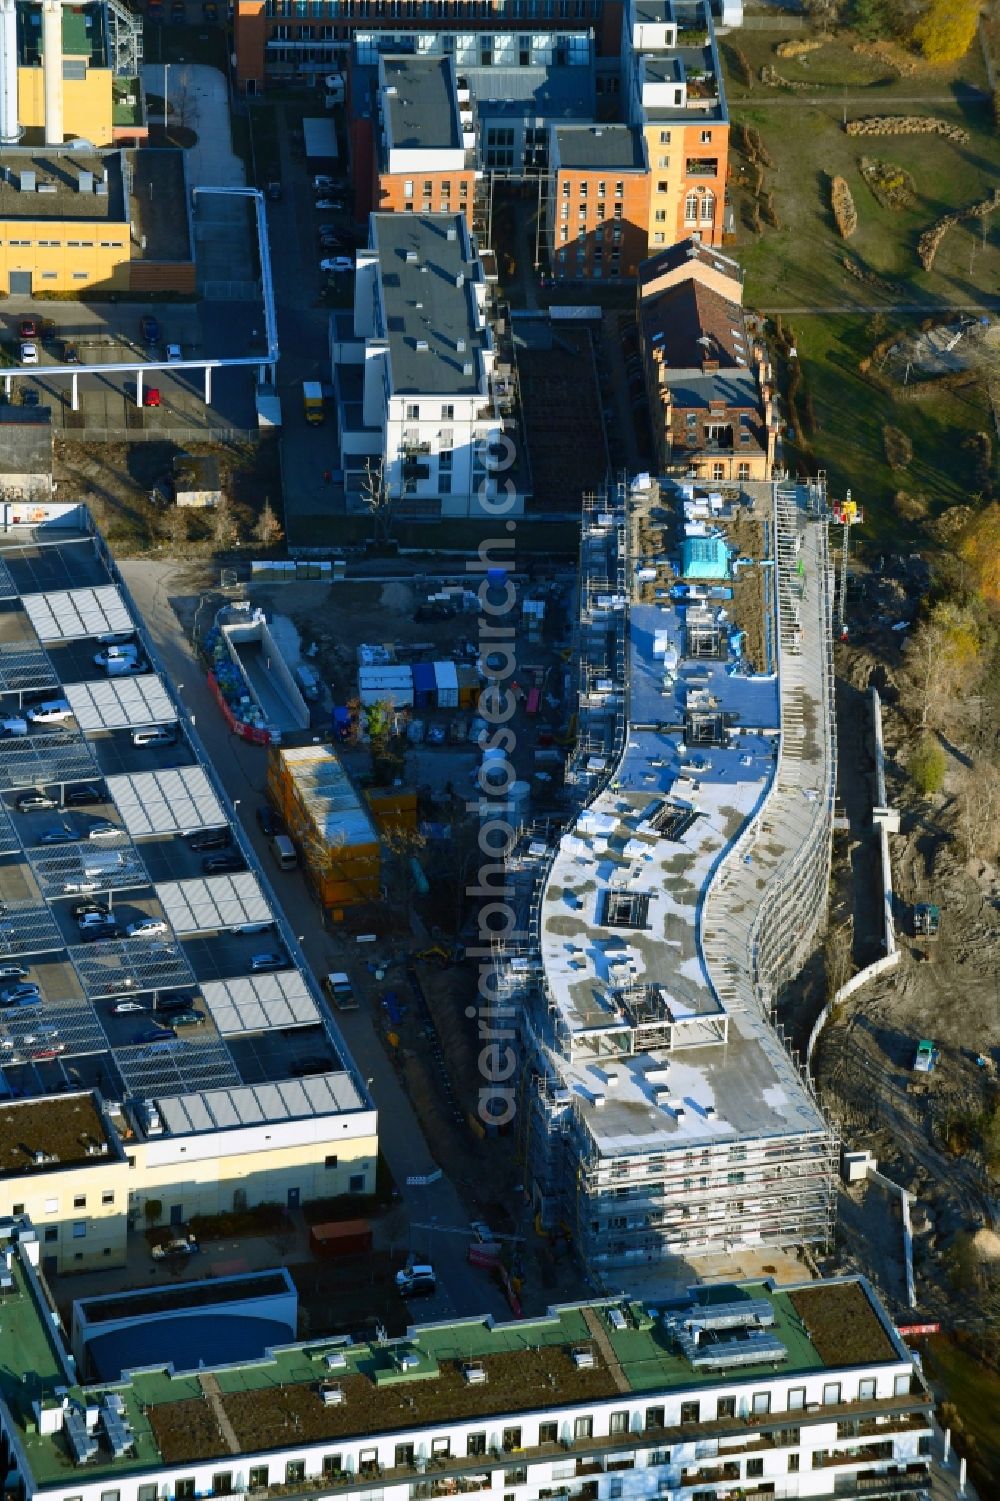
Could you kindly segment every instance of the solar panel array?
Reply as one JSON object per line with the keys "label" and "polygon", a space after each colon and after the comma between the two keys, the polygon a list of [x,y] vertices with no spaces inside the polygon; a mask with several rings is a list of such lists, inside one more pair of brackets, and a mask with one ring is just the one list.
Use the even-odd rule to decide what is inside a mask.
{"label": "solar panel array", "polygon": [[59,689],[59,677],[48,656],[39,643],[28,640],[17,640],[0,643],[0,690],[5,691]]}
{"label": "solar panel array", "polygon": [[192,831],[226,825],[227,819],[204,770],[199,765],[108,777],[106,783],[109,795],[121,814],[124,825],[133,838]]}
{"label": "solar panel array", "polygon": [[322,1020],[301,972],[291,969],[268,974],[207,983],[201,987],[205,1004],[220,1033],[227,1035],[262,1032],[280,1028],[315,1025]]}
{"label": "solar panel array", "polygon": [[255,875],[249,871],[157,884],[156,893],[168,920],[176,932],[182,935],[213,932],[273,921],[273,915]]}
{"label": "solar panel array", "polygon": [[97,681],[65,685],[63,691],[70,704],[81,731],[85,733],[126,728],[140,728],[176,722],[177,715],[163,682],[156,674],[149,673]]}
{"label": "solar panel array", "polygon": [[68,950],[69,957],[88,997],[128,997],[144,991],[195,984],[195,977],[180,945],[170,940],[138,937],[117,939],[75,946]]}
{"label": "solar panel array", "polygon": [[109,633],[133,633],[133,621],[115,585],[22,595],[22,603],[37,634],[42,641],[66,641],[98,636]]}
{"label": "solar panel array", "polygon": [[17,791],[95,777],[98,773],[97,764],[92,748],[80,735],[61,730],[48,733],[0,740],[0,792]]}

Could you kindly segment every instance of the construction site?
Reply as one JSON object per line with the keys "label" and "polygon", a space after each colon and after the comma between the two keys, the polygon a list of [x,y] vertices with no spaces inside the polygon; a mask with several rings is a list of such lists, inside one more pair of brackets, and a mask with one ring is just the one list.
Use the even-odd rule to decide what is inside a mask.
{"label": "construction site", "polygon": [[[541,1225],[567,1227],[592,1274],[756,1247],[831,1241],[838,1147],[805,1075],[771,1022],[774,992],[801,965],[825,917],[831,842],[835,764],[826,507],[823,488],[761,485],[710,496],[685,485],[667,495],[647,477],[584,501],[580,567],[579,738],[564,774],[576,807],[556,838],[542,826],[531,829],[509,863],[523,911],[524,941],[506,947],[497,962],[499,994],[525,1017],[525,1095],[519,1115],[529,1191]],[[757,575],[756,586],[729,587],[733,575]],[[754,660],[743,655],[750,623]],[[758,556],[740,551],[752,537]]]}

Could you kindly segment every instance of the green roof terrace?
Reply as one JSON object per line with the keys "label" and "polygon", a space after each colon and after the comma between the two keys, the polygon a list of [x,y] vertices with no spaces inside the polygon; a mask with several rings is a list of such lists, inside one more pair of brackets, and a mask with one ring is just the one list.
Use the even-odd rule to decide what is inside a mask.
{"label": "green roof terrace", "polygon": [[[698,1301],[679,1311],[686,1317],[716,1307],[764,1310],[772,1353],[763,1360],[705,1369],[693,1363],[662,1320],[638,1305],[608,1302],[556,1308],[543,1318],[499,1325],[477,1320],[412,1328],[405,1342],[344,1346],[324,1340],[277,1348],[262,1360],[176,1374],[167,1369],[138,1371],[116,1386],[134,1441],[129,1452],[116,1459],[103,1441],[85,1467],[88,1480],[169,1465],[287,1449],[291,1432],[299,1446],[481,1418],[663,1393],[694,1391],[706,1386],[861,1365],[906,1362],[906,1351],[862,1281],[850,1280],[783,1290],[758,1283],[699,1290]],[[67,1385],[71,1402],[98,1402],[109,1386],[74,1387],[51,1331],[51,1312],[15,1257],[15,1289],[0,1306],[8,1354],[0,1372],[0,1390],[17,1426],[37,1488],[64,1487],[80,1474],[63,1432],[39,1433],[31,1405]],[[328,1404],[323,1392],[339,1386],[342,1400]],[[469,1367],[481,1367],[481,1380],[469,1380]],[[785,1353],[776,1361],[772,1336]]]}

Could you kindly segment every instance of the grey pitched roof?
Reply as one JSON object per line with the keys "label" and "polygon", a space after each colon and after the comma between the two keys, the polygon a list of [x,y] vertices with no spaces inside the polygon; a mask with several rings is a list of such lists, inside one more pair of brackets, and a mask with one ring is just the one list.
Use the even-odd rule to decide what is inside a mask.
{"label": "grey pitched roof", "polygon": [[384,56],[383,61],[391,145],[397,149],[461,149],[462,136],[450,58],[446,56],[419,58],[406,55]]}
{"label": "grey pitched roof", "polygon": [[479,392],[483,350],[489,346],[488,330],[477,326],[478,314],[471,283],[482,277],[478,259],[471,250],[463,215],[382,213],[371,215],[371,244],[378,252],[394,391],[401,394],[473,395]]}

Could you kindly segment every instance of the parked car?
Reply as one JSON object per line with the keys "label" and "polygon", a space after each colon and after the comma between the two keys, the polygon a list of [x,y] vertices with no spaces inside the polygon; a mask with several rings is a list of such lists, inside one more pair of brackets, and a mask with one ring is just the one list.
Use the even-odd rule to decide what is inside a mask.
{"label": "parked car", "polygon": [[136,660],[140,654],[140,646],[134,642],[127,642],[118,644],[108,644],[94,655],[94,664],[106,669],[112,662],[128,660]]}
{"label": "parked car", "polygon": [[243,857],[235,853],[211,855],[203,859],[202,866],[204,873],[209,874],[236,873],[246,869]]}
{"label": "parked car", "polygon": [[78,925],[81,930],[88,928],[102,926],[113,920],[110,910],[105,904],[95,902],[92,906],[81,912],[77,919]]}
{"label": "parked car", "polygon": [[116,994],[135,989],[137,982],[132,976],[126,976],[106,984],[105,988],[107,995]]}
{"label": "parked car", "polygon": [[142,1003],[132,1000],[125,1000],[113,1004],[110,1009],[112,1015],[121,1015],[136,1014],[145,1012],[146,1008]]}
{"label": "parked car", "polygon": [[127,935],[131,937],[151,937],[158,936],[168,931],[168,924],[161,919],[153,917],[145,917],[129,924],[126,928]]}
{"label": "parked car", "polygon": [[353,272],[355,268],[353,259],[345,256],[337,256],[330,258],[326,258],[320,261],[320,270],[327,273],[337,274]]}
{"label": "parked car", "polygon": [[166,357],[168,362],[179,362],[184,358],[180,344],[171,343],[166,345]]}
{"label": "parked car", "polygon": [[37,318],[26,316],[19,319],[17,327],[19,340],[28,341],[36,339],[39,335],[39,326]]}
{"label": "parked car", "polygon": [[19,363],[23,365],[33,365],[39,363],[38,351],[36,343],[31,342],[21,342],[19,352]]}
{"label": "parked car", "polygon": [[3,735],[18,736],[28,735],[28,725],[27,720],[19,716],[10,716],[0,719],[0,731]]}
{"label": "parked car", "polygon": [[323,989],[338,1009],[345,1010],[357,1009],[358,1005],[349,976],[346,972],[330,972],[325,977],[323,983]]}
{"label": "parked car", "polygon": [[87,831],[87,840],[99,840],[111,838],[118,838],[123,836],[124,830],[120,827],[107,820],[101,820],[90,826]]}
{"label": "parked car", "polygon": [[79,806],[105,802],[105,794],[98,785],[90,783],[67,789],[64,800],[66,806]]}
{"label": "parked car", "polygon": [[36,387],[28,386],[21,389],[21,405],[27,407],[35,407],[40,405],[40,394]]}
{"label": "parked car", "polygon": [[148,345],[160,343],[160,329],[157,318],[152,315],[145,315],[140,318],[140,337],[142,342]]}
{"label": "parked car", "polygon": [[337,179],[330,175],[326,174],[317,174],[313,176],[312,183],[314,192],[319,192],[331,189],[336,186]]}
{"label": "parked car", "polygon": [[397,1272],[396,1277],[396,1288],[401,1297],[408,1298],[434,1294],[436,1290],[436,1275],[431,1264],[416,1264]]}
{"label": "parked car", "polygon": [[150,1043],[164,1040],[175,1037],[172,1027],[160,1026],[152,1026],[144,1029],[135,1035],[134,1039],[135,1043]]}
{"label": "parked car", "polygon": [[159,1014],[168,1015],[193,1009],[195,998],[186,992],[156,992],[154,999],[154,1012]]}
{"label": "parked car", "polygon": [[63,343],[61,353],[62,364],[80,364],[80,356],[74,343],[68,341]]}
{"label": "parked car", "polygon": [[143,406],[150,408],[159,408],[161,405],[161,393],[159,388],[155,387],[145,387],[143,394]]}
{"label": "parked car", "polygon": [[31,982],[11,985],[0,989],[0,1005],[7,1006],[14,1006],[24,1004],[31,997],[38,997],[40,993],[38,985]]}
{"label": "parked car", "polygon": [[176,741],[176,730],[171,727],[152,727],[134,731],[132,735],[132,744],[137,747],[174,745]]}
{"label": "parked car", "polygon": [[189,848],[195,851],[208,851],[227,848],[231,843],[231,831],[226,827],[220,828],[199,830],[184,836]]}
{"label": "parked car", "polygon": [[38,724],[59,723],[73,717],[73,712],[68,700],[64,699],[47,700],[28,709],[28,718],[30,722]]}
{"label": "parked car", "polygon": [[57,845],[76,842],[80,837],[80,831],[72,823],[64,822],[60,824],[51,826],[41,831],[37,837],[37,842],[41,845]]}
{"label": "parked car", "polygon": [[120,935],[120,928],[114,919],[109,918],[80,929],[80,942],[89,943],[112,940]]}
{"label": "parked car", "polygon": [[30,1061],[48,1061],[56,1058],[65,1052],[67,1048],[67,1044],[63,1042],[54,1042],[35,1048],[29,1054]]}
{"label": "parked car", "polygon": [[189,1239],[175,1238],[152,1247],[151,1255],[157,1259],[185,1258],[197,1253],[199,1248],[196,1241]]}
{"label": "parked car", "polygon": [[197,1026],[204,1025],[207,1019],[203,1013],[195,1010],[188,1010],[171,1014],[171,1024],[175,1027]]}
{"label": "parked car", "polygon": [[26,978],[29,972],[26,967],[16,964],[0,965],[0,981],[16,980]]}
{"label": "parked car", "polygon": [[918,1045],[913,1066],[915,1071],[929,1073],[933,1071],[939,1058],[939,1050],[930,1039],[921,1039]]}
{"label": "parked car", "polygon": [[315,206],[318,211],[333,211],[340,212],[344,210],[345,205],[344,200],[337,198],[324,197],[317,199]]}
{"label": "parked car", "polygon": [[251,956],[250,963],[251,973],[262,973],[279,970],[288,967],[290,961],[285,951],[266,951]]}
{"label": "parked car", "polygon": [[275,809],[268,804],[257,806],[256,813],[256,819],[261,832],[268,838],[286,831],[284,821]]}
{"label": "parked car", "polygon": [[59,805],[57,800],[47,793],[39,789],[21,793],[15,801],[15,807],[18,812],[24,812],[56,809]]}

